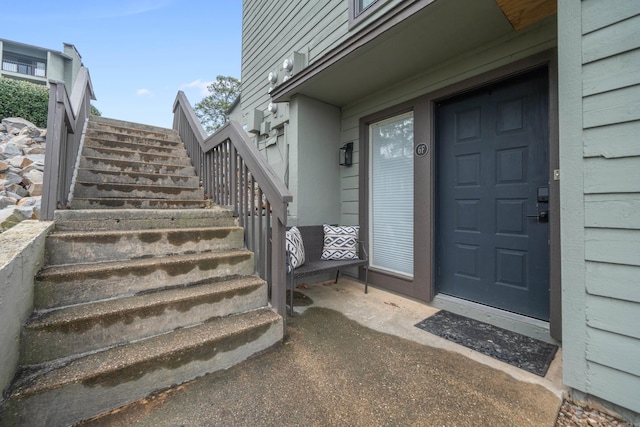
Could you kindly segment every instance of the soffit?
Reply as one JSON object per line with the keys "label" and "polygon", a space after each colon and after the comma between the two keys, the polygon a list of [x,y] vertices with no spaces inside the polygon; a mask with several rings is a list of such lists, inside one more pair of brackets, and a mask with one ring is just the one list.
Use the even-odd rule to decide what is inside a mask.
{"label": "soffit", "polygon": [[557,13],[557,0],[495,0],[501,8],[515,30],[519,30]]}
{"label": "soffit", "polygon": [[[371,31],[370,40],[353,47],[339,46],[324,57],[318,59],[287,82],[275,88],[272,95],[275,102],[289,101],[294,94],[302,94],[338,106],[342,106],[389,86],[496,39],[513,31],[511,23],[495,0],[436,0],[431,2],[424,2],[424,6],[408,17],[380,32]],[[347,53],[334,53],[342,51]]]}

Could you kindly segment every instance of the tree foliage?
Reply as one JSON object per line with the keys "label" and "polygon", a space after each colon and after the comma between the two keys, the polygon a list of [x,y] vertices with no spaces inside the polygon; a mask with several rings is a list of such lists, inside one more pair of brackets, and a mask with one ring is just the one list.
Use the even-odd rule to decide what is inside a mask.
{"label": "tree foliage", "polygon": [[48,108],[49,90],[45,85],[40,85],[25,81],[11,79],[2,77],[0,80],[0,118],[15,117],[19,117],[29,121],[40,128],[46,128],[47,122]]}
{"label": "tree foliage", "polygon": [[233,77],[219,75],[207,88],[210,94],[197,103],[194,108],[196,115],[208,134],[213,133],[225,123],[227,111],[240,93],[240,81]]}
{"label": "tree foliage", "polygon": [[90,111],[92,115],[96,116],[100,116],[103,114],[92,104],[90,104]]}

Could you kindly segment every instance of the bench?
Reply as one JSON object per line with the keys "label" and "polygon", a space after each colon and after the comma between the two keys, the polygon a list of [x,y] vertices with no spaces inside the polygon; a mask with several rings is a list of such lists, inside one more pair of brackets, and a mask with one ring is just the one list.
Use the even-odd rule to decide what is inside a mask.
{"label": "bench", "polygon": [[322,260],[321,257],[323,251],[324,239],[324,232],[323,225],[312,225],[310,226],[297,226],[301,234],[305,251],[305,260],[304,264],[296,268],[289,273],[290,279],[290,314],[293,315],[293,292],[296,287],[297,280],[301,278],[334,271],[336,272],[335,284],[337,283],[341,270],[361,266],[365,268],[365,295],[368,291],[368,257],[363,240],[358,240],[359,249],[358,252],[359,258],[347,260]]}

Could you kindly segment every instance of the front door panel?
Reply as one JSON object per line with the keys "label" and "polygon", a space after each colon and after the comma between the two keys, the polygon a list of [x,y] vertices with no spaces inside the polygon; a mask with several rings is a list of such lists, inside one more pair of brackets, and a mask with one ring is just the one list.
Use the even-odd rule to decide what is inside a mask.
{"label": "front door panel", "polygon": [[549,319],[549,224],[544,215],[548,210],[549,161],[548,88],[547,72],[544,68],[439,103],[436,108],[437,183],[436,188],[436,291],[543,320]]}

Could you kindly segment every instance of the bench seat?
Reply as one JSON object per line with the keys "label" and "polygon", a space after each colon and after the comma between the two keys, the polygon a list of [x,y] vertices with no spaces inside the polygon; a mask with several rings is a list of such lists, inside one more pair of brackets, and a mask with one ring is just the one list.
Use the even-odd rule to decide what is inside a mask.
{"label": "bench seat", "polygon": [[356,267],[364,267],[365,271],[365,293],[368,293],[368,265],[369,261],[363,240],[358,240],[358,259],[344,260],[321,260],[324,243],[324,230],[323,225],[312,225],[310,226],[297,226],[301,234],[305,251],[305,263],[289,273],[290,305],[290,312],[293,316],[293,291],[296,287],[297,279],[334,271],[336,272],[336,277],[335,282],[337,283],[341,270]]}

